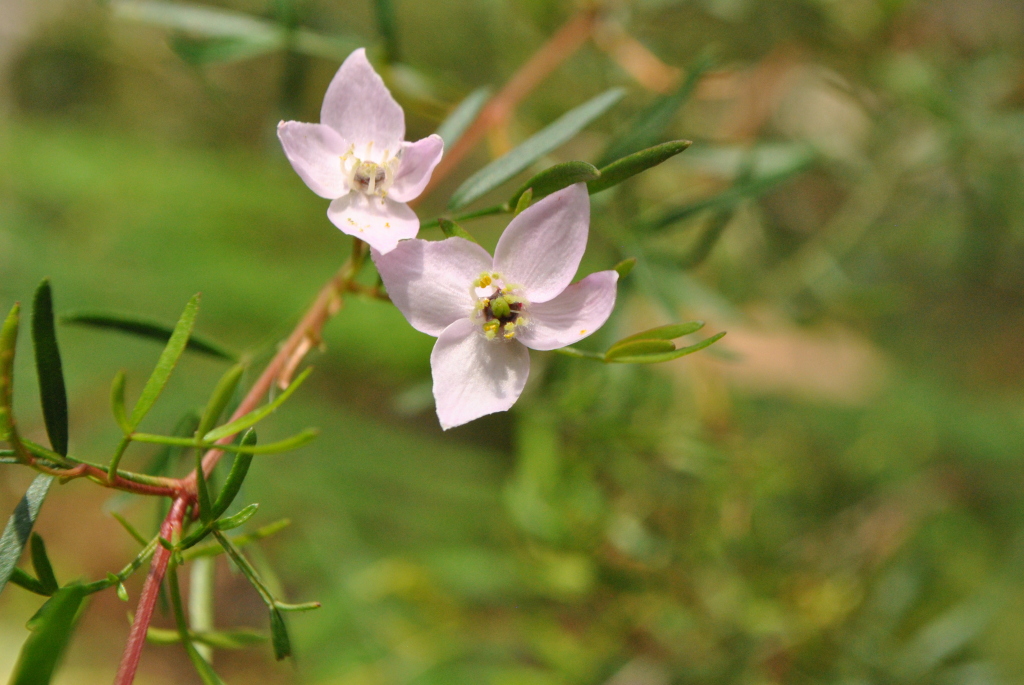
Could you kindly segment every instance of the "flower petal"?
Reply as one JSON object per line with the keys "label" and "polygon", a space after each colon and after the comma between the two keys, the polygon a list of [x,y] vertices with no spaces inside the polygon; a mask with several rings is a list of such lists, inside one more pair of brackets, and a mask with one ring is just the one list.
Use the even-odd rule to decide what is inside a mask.
{"label": "flower petal", "polygon": [[442,241],[409,240],[402,243],[386,254],[371,253],[391,299],[415,329],[437,337],[453,322],[471,315],[475,305],[471,284],[480,274],[492,270],[491,257],[482,247],[465,239],[453,237]]}
{"label": "flower petal", "polygon": [[303,123],[292,121],[278,123],[277,132],[287,158],[295,170],[311,190],[320,196],[329,199],[337,199],[348,192],[348,184],[339,158],[347,151],[348,145],[341,135],[329,127],[321,124]]}
{"label": "flower petal", "polygon": [[365,56],[365,49],[361,48],[354,51],[342,64],[329,86],[324,98],[321,111],[321,123],[330,126],[349,142],[356,145],[357,156],[363,155],[362,147],[371,142],[375,150],[389,149],[393,153],[397,152],[405,134],[404,112],[391,95],[380,76],[375,72]]}
{"label": "flower petal", "polygon": [[389,197],[399,202],[407,202],[420,195],[428,183],[433,170],[439,162],[443,154],[443,140],[436,133],[414,143],[403,143],[403,154],[398,173],[388,193]]}
{"label": "flower petal", "polygon": [[527,348],[514,341],[488,340],[484,337],[479,326],[468,319],[459,319],[445,329],[438,338],[431,355],[431,364],[436,411],[442,427],[446,430],[488,414],[509,409],[521,394],[528,376],[530,362]]}
{"label": "flower petal", "polygon": [[530,302],[546,302],[562,292],[574,277],[586,247],[589,228],[590,205],[586,185],[579,182],[545,198],[523,211],[512,220],[500,238],[495,250],[495,270],[501,274],[507,284],[522,287]]}
{"label": "flower petal", "polygon": [[415,213],[406,204],[375,196],[371,197],[359,192],[352,192],[331,202],[327,214],[331,222],[346,234],[351,235],[364,241],[382,254],[392,251],[400,240],[414,238],[419,231],[419,220]]}
{"label": "flower petal", "polygon": [[618,275],[615,270],[596,272],[568,287],[558,296],[544,303],[532,303],[529,308],[528,325],[517,330],[516,339],[528,347],[537,350],[551,350],[572,344],[596,331],[605,323],[614,308]]}

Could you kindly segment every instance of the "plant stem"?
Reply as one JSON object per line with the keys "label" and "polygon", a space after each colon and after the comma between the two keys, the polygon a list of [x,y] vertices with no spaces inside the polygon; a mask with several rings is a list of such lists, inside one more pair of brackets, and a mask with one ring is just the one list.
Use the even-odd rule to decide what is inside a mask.
{"label": "plant stem", "polygon": [[[151,563],[150,569],[143,586],[135,615],[115,680],[113,685],[132,685],[138,667],[147,632],[159,593],[159,589],[171,557],[171,552],[162,546],[157,544]],[[182,496],[175,500],[161,527],[160,535],[169,540],[175,540],[180,534],[183,520],[191,503],[187,497]]]}
{"label": "plant stem", "polygon": [[431,179],[423,193],[409,204],[415,205],[427,195],[442,179],[446,177],[489,131],[505,124],[521,101],[528,95],[561,64],[578,50],[591,36],[597,23],[599,12],[595,6],[586,6],[561,27],[515,74],[506,84],[482,109],[475,120],[451,149],[447,151],[433,173]]}

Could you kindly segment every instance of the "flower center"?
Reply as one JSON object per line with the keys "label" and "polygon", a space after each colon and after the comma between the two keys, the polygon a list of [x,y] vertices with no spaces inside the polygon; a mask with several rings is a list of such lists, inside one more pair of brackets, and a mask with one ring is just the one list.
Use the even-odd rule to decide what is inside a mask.
{"label": "flower center", "polygon": [[374,195],[384,198],[393,183],[401,162],[401,152],[392,156],[389,150],[385,149],[382,154],[373,154],[371,141],[360,158],[355,155],[355,145],[351,146],[345,154],[340,156],[341,169],[346,176],[351,189],[359,191],[367,195]]}
{"label": "flower center", "polygon": [[473,283],[474,293],[477,298],[474,318],[482,327],[485,337],[489,340],[501,339],[510,340],[515,338],[517,329],[528,324],[525,309],[528,303],[521,295],[515,286],[507,286],[499,273],[482,273]]}

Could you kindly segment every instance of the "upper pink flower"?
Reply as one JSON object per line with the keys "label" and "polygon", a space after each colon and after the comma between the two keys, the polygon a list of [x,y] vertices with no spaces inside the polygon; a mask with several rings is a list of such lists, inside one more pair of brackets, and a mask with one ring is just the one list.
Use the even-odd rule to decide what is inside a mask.
{"label": "upper pink flower", "polygon": [[614,307],[618,274],[613,270],[597,272],[570,286],[586,247],[589,228],[590,206],[586,186],[579,183],[546,197],[514,217],[499,240],[493,259],[480,245],[458,237],[435,242],[409,240],[387,254],[372,253],[390,297],[415,329],[438,338],[431,355],[434,397],[440,423],[445,430],[488,414],[509,409],[520,396],[529,374],[529,350],[549,350],[569,345],[593,333],[604,324]]}
{"label": "upper pink flower", "polygon": [[382,254],[393,250],[400,240],[416,237],[420,221],[407,203],[423,191],[443,154],[443,140],[435,134],[414,143],[405,142],[404,113],[366,58],[364,48],[354,51],[339,68],[325,95],[321,111],[321,123],[279,122],[278,133],[286,155],[297,173],[316,194],[332,200],[327,217],[343,232],[365,241]]}

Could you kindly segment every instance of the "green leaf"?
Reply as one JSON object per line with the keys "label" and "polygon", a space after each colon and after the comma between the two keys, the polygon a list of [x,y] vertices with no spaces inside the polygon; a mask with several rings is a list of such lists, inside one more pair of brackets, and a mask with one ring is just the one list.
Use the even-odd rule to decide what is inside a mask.
{"label": "green leaf", "polygon": [[203,466],[203,458],[204,454],[203,450],[196,450],[196,465],[195,469],[197,485],[197,504],[201,522],[207,525],[213,523],[212,512],[212,505],[209,492],[209,488]]}
{"label": "green leaf", "polygon": [[277,36],[262,38],[227,37],[197,38],[181,34],[172,35],[170,41],[171,48],[184,62],[196,66],[203,66],[211,64],[226,64],[248,59],[282,49],[286,46],[285,33],[281,31]]}
{"label": "green leaf", "polygon": [[613,88],[568,112],[547,127],[543,129],[503,156],[493,161],[466,180],[454,193],[449,204],[450,209],[458,209],[469,204],[524,170],[541,157],[559,147],[618,102],[626,92],[619,88]]}
{"label": "green leaf", "polygon": [[671,340],[688,335],[698,331],[704,327],[705,323],[702,321],[693,321],[683,323],[671,324],[650,329],[624,338],[616,342],[615,346],[636,340],[649,340],[653,339],[662,340]]}
{"label": "green leaf", "polygon": [[[231,542],[237,547],[241,548],[281,531],[292,523],[289,519],[281,519],[249,533],[230,538]],[[183,551],[182,556],[186,562],[201,557],[216,556],[225,551],[219,543],[210,543]]]}
{"label": "green leaf", "polygon": [[77,583],[62,588],[44,604],[32,621],[32,632],[23,646],[8,685],[48,685],[72,635],[78,614],[86,594],[83,587]]}
{"label": "green leaf", "polygon": [[259,507],[258,503],[254,503],[247,506],[233,516],[217,520],[214,525],[217,530],[224,531],[239,527],[249,520],[255,514]]}
{"label": "green leaf", "polygon": [[125,396],[126,374],[122,369],[114,377],[111,388],[111,406],[113,415],[122,432],[127,435],[133,430],[127,416],[125,404]]}
{"label": "green leaf", "polygon": [[613,162],[658,143],[680,108],[688,101],[700,79],[710,69],[714,61],[709,55],[703,55],[697,59],[688,71],[687,77],[677,91],[659,98],[632,118],[622,135],[612,141],[602,156],[598,166],[605,167]]}
{"label": "green leaf", "polygon": [[[246,476],[252,460],[252,455],[242,453],[236,456],[223,487],[212,506],[212,515],[214,519],[220,518],[233,502],[239,491]],[[256,433],[250,429],[241,440],[241,446],[255,446],[257,442]]]}
{"label": "green leaf", "polygon": [[[266,635],[253,630],[240,629],[225,631],[201,631],[189,630],[190,639],[195,643],[200,643],[219,649],[241,649],[264,642],[268,639]],[[147,641],[156,644],[165,645],[181,643],[181,638],[178,631],[150,627],[147,632]]]}
{"label": "green leaf", "polygon": [[33,307],[32,332],[42,408],[45,425],[52,449],[63,456],[67,456],[68,442],[68,410],[67,397],[61,359],[55,332],[51,286],[49,280],[45,279],[36,290]]}
{"label": "green leaf", "polygon": [[284,619],[278,608],[275,606],[270,609],[271,638],[276,660],[281,660],[291,655],[291,649],[290,640]]}
{"label": "green leaf", "polygon": [[571,161],[554,165],[534,176],[521,186],[512,196],[507,203],[507,207],[514,208],[519,214],[518,203],[527,190],[532,189],[532,201],[536,201],[553,193],[579,182],[592,182],[599,179],[602,174],[595,166],[586,162],[578,161]]}
{"label": "green leaf", "polygon": [[31,592],[44,596],[50,596],[54,593],[47,590],[40,581],[21,569],[16,567],[10,577],[8,581]]}
{"label": "green leaf", "polygon": [[111,514],[122,526],[129,534],[134,539],[141,545],[144,547],[149,543],[126,518],[117,512],[111,512]]}
{"label": "green leaf", "polygon": [[56,578],[51,564],[48,557],[43,539],[34,531],[31,535],[30,549],[33,566],[37,577],[47,594],[51,595],[57,592],[60,586]]}
{"label": "green leaf", "polygon": [[35,478],[10,517],[0,539],[0,592],[2,592],[16,565],[29,538],[32,528],[54,477],[41,474]]}
{"label": "green leaf", "polygon": [[15,424],[13,414],[13,373],[15,353],[20,321],[20,304],[15,304],[5,320],[0,332],[0,439],[7,440],[12,437],[16,440]]}
{"label": "green leaf", "polygon": [[[166,343],[171,339],[174,330],[161,323],[141,319],[125,315],[93,311],[66,313],[60,316],[61,323],[83,325],[103,329],[108,329]],[[193,352],[200,353],[234,362],[238,361],[238,355],[211,341],[192,335],[188,341],[187,349]]]}
{"label": "green leaf", "polygon": [[152,374],[146,384],[129,418],[129,423],[134,429],[152,408],[168,381],[187,344],[193,328],[198,311],[200,295],[196,294],[192,297],[186,306],[167,343]]}
{"label": "green leaf", "polygon": [[239,38],[269,41],[282,39],[282,30],[277,24],[242,13],[206,6],[156,0],[111,0],[109,4],[115,19],[134,21],[199,36],[222,38]]}
{"label": "green leaf", "polygon": [[319,602],[309,602],[292,604],[276,601],[274,606],[281,611],[286,612],[305,612],[321,608],[322,604]]}
{"label": "green leaf", "polygon": [[637,263],[637,259],[634,257],[622,261],[615,265],[613,268],[619,275],[620,280],[626,277],[632,270]]}
{"label": "green leaf", "polygon": [[444,140],[444,147],[446,151],[450,150],[461,137],[469,126],[476,118],[490,97],[491,91],[490,87],[482,87],[473,91],[463,100],[456,107],[440,125],[435,132]]}
{"label": "green leaf", "polygon": [[188,656],[204,685],[225,685],[223,681],[216,673],[212,667],[193,645],[184,612],[175,564],[171,563],[167,570],[167,585],[169,589],[171,604],[178,630],[179,638],[183,644]]}
{"label": "green leaf", "polygon": [[476,239],[458,224],[451,220],[444,218],[439,218],[438,221],[442,232],[448,237],[458,237],[477,243]]}
{"label": "green leaf", "polygon": [[147,443],[206,449],[215,448],[228,452],[252,454],[272,454],[295,449],[304,445],[316,438],[320,434],[318,429],[310,428],[291,437],[276,442],[258,446],[253,446],[234,444],[219,444],[212,442],[197,442],[192,438],[182,438],[142,433],[133,433],[131,437],[133,441]]}
{"label": "green leaf", "polygon": [[287,400],[302,384],[308,377],[312,371],[312,367],[305,370],[293,381],[289,387],[270,403],[220,427],[206,433],[203,437],[203,442],[215,442],[219,440],[239,433],[253,426],[271,414]]}
{"label": "green leaf", "polygon": [[520,194],[514,206],[514,214],[516,216],[529,207],[533,200],[534,196],[533,187],[529,187]]}
{"label": "green leaf", "polygon": [[724,336],[726,332],[721,332],[701,342],[694,345],[665,352],[631,356],[623,356],[607,360],[616,363],[643,364],[667,362],[693,353],[701,350],[709,346]]}
{"label": "green leaf", "polygon": [[395,12],[392,0],[373,0],[374,12],[378,31],[383,41],[386,64],[401,60],[397,35]]}
{"label": "green leaf", "polygon": [[600,169],[600,177],[588,182],[588,190],[590,194],[595,194],[621,183],[629,178],[657,165],[686,150],[693,142],[685,140],[678,140],[657,145],[640,151],[614,161]]}
{"label": "green leaf", "polygon": [[229,369],[221,378],[210,397],[196,432],[197,436],[203,436],[214,427],[230,401],[238,385],[245,370],[244,365],[238,364]]}
{"label": "green leaf", "polygon": [[676,349],[674,343],[670,340],[646,339],[637,339],[627,342],[621,342],[614,345],[608,349],[604,356],[605,361],[613,361],[621,357],[626,357],[643,356],[674,351]]}
{"label": "green leaf", "polygon": [[231,559],[247,578],[257,591],[261,598],[267,606],[270,613],[271,635],[276,659],[280,660],[291,655],[290,641],[288,638],[287,629],[274,598],[272,594],[255,569],[248,560],[228,538],[220,531],[215,529],[213,533],[217,540]]}
{"label": "green leaf", "polygon": [[130,598],[126,588],[122,582],[118,582],[116,585],[116,593],[119,599],[124,602],[128,602]]}

